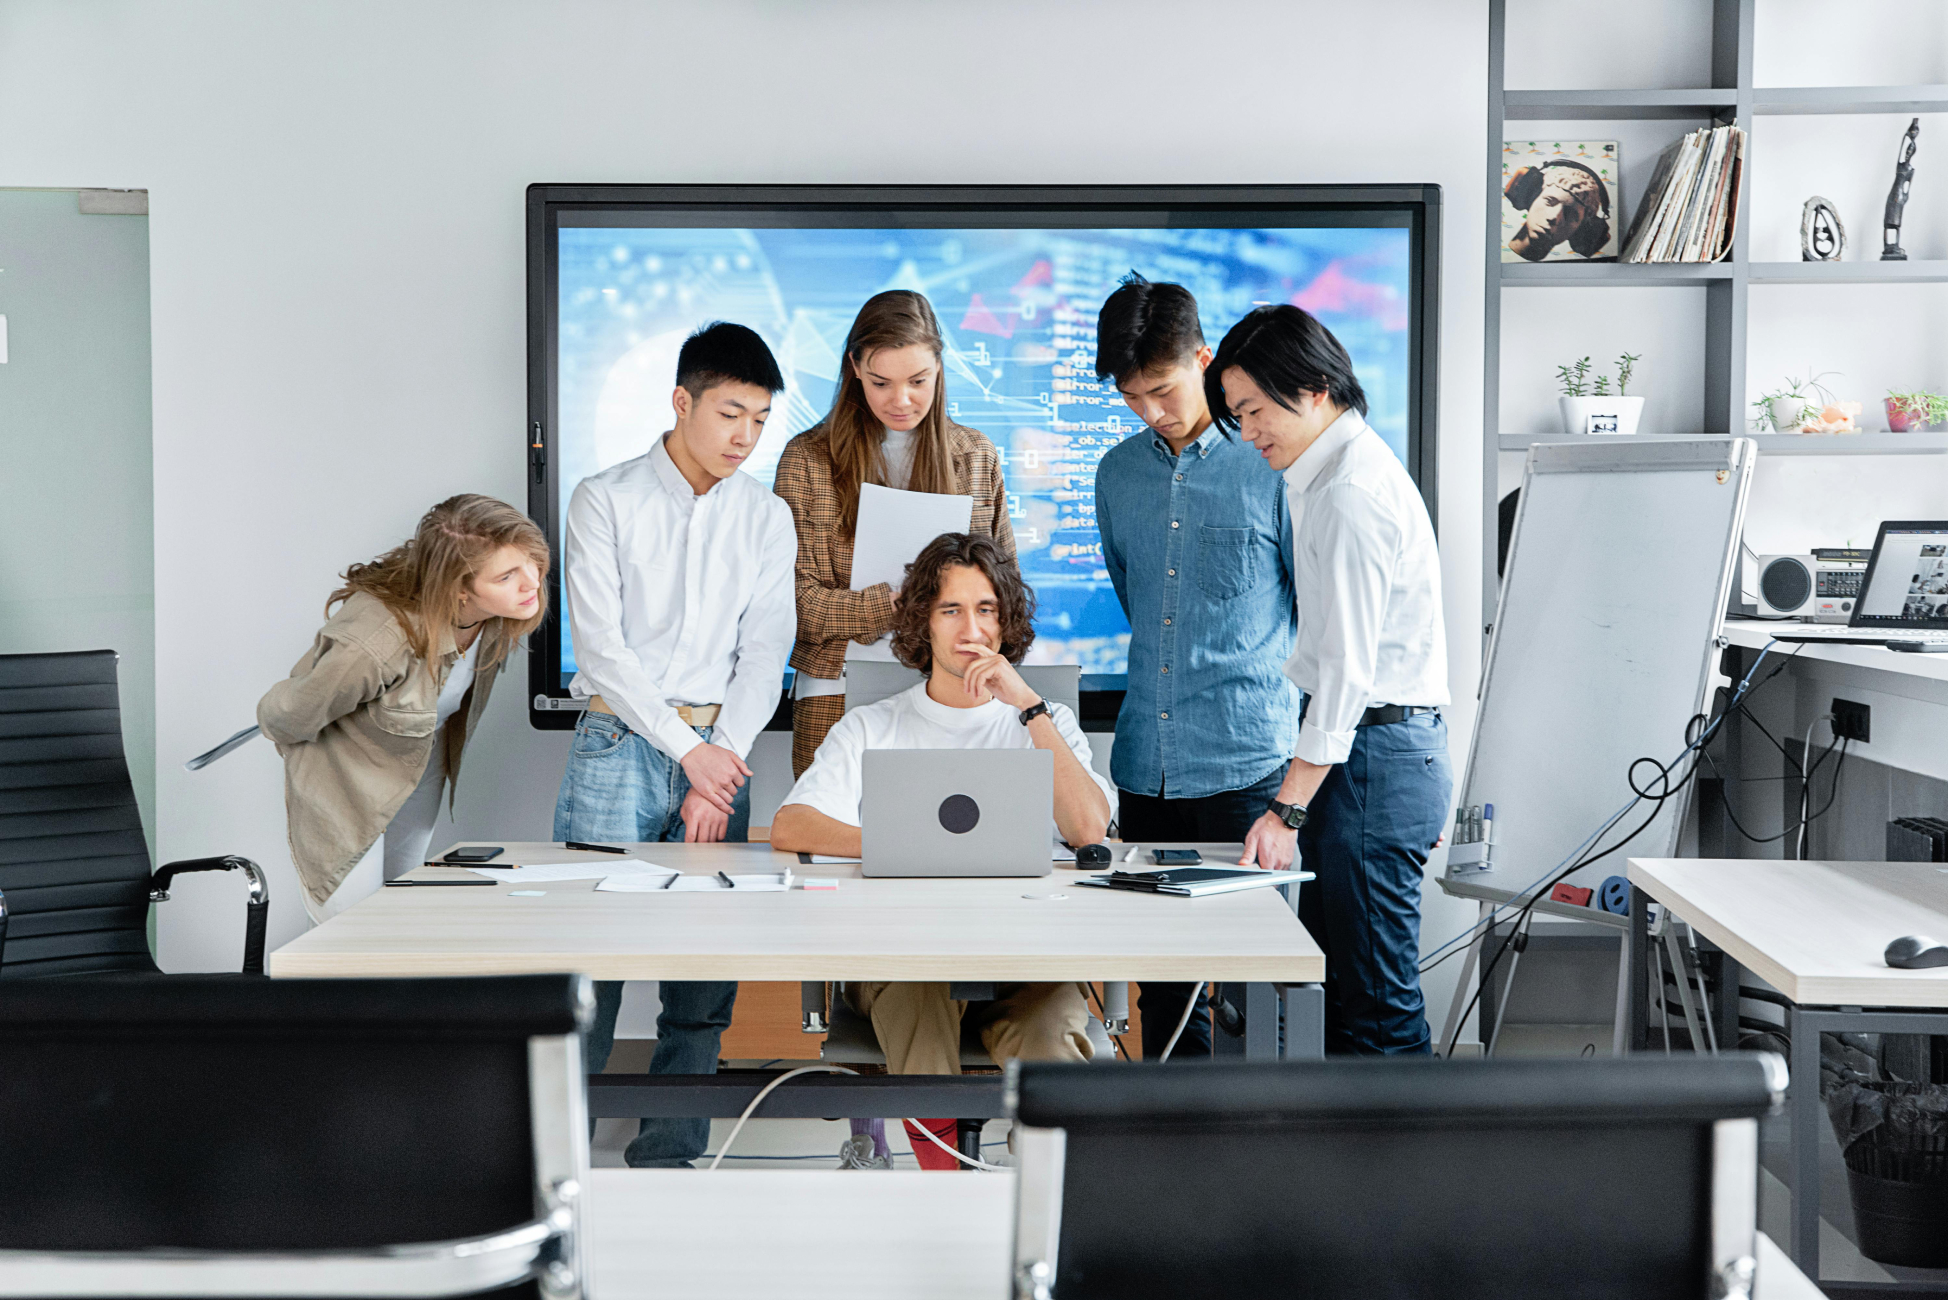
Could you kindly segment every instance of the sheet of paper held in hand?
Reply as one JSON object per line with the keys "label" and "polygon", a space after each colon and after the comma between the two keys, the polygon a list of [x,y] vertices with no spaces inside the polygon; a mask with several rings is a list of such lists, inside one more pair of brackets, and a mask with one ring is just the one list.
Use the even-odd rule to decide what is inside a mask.
{"label": "sheet of paper held in hand", "polygon": [[[919,493],[892,489],[874,484],[862,484],[851,574],[852,590],[861,591],[883,581],[898,591],[904,580],[905,568],[929,542],[942,533],[967,531],[971,523],[972,498],[964,495]],[[892,662],[889,635],[869,645],[848,641],[845,658]]]}

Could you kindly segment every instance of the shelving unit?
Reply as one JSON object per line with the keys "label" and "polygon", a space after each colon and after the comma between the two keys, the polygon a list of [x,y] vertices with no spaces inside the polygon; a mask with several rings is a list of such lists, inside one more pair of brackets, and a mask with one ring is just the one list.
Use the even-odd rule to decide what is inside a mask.
{"label": "shelving unit", "polygon": [[[1502,146],[1509,122],[1667,120],[1736,125],[1748,133],[1748,161],[1755,146],[1749,135],[1756,115],[1948,113],[1948,85],[1779,88],[1753,85],[1755,0],[1713,0],[1709,88],[1641,90],[1510,90],[1505,87],[1506,0],[1490,0],[1486,252],[1484,302],[1483,625],[1492,620],[1498,587],[1495,571],[1499,456],[1551,438],[1503,435],[1500,431],[1501,296],[1505,289],[1694,286],[1705,293],[1704,434],[1748,431],[1746,374],[1748,290],[1754,284],[1903,284],[1948,282],[1948,261],[1751,262],[1750,165],[1742,176],[1741,215],[1730,254],[1715,263],[1649,264],[1501,261]],[[1948,454],[1948,434],[1869,433],[1837,436],[1756,435],[1761,452],[1770,455]]]}

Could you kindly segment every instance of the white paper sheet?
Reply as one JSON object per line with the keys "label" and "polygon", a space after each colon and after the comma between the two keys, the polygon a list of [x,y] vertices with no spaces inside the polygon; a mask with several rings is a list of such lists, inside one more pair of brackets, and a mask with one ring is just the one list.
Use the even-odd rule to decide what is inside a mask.
{"label": "white paper sheet", "polygon": [[730,875],[733,886],[727,888],[716,874],[696,874],[680,876],[665,887],[664,877],[635,874],[612,876],[603,880],[596,888],[598,892],[685,893],[689,892],[730,893],[783,892],[789,888],[792,873],[785,872]]}
{"label": "white paper sheet", "polygon": [[967,495],[918,493],[892,489],[874,484],[862,484],[851,572],[852,589],[858,592],[883,581],[897,590],[903,582],[905,566],[913,560],[924,546],[942,533],[969,531],[973,498]]}
{"label": "white paper sheet", "polygon": [[532,863],[516,867],[466,866],[469,871],[501,881],[519,884],[618,877],[644,877],[657,880],[674,873],[674,869],[631,858],[612,858],[606,862]]}

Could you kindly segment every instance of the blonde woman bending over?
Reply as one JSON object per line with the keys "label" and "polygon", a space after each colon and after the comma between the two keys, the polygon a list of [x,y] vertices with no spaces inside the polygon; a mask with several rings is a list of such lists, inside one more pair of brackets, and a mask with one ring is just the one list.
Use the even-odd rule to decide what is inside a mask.
{"label": "blonde woman bending over", "polygon": [[484,710],[493,682],[517,641],[542,623],[550,552],[541,531],[521,512],[491,497],[464,493],[437,504],[421,519],[414,538],[371,562],[352,565],[326,603],[327,621],[288,678],[274,686],[258,704],[257,721],[285,760],[289,845],[312,920],[322,922],[424,862],[444,791],[457,779],[462,751]]}

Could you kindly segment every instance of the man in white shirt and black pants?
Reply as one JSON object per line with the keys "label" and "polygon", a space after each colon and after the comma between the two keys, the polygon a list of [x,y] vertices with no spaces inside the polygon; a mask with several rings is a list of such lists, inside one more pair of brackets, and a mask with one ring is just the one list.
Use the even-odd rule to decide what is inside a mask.
{"label": "man in white shirt and black pants", "polygon": [[1367,403],[1344,347],[1318,320],[1294,306],[1257,308],[1228,332],[1206,373],[1210,407],[1218,420],[1236,427],[1285,478],[1292,529],[1298,631],[1285,673],[1307,695],[1295,755],[1276,797],[1248,833],[1243,861],[1285,868],[1297,853],[1319,879],[1301,888],[1299,917],[1326,953],[1326,1051],[1363,1054],[1422,1054],[1431,1050],[1418,973],[1420,896],[1426,858],[1442,833],[1453,784],[1446,729],[1438,708],[1449,703],[1438,555],[1431,520],[1415,485],[1393,451],[1362,419]]}
{"label": "man in white shirt and black pants", "polygon": [[[577,671],[570,693],[590,701],[575,735],[555,812],[554,839],[601,842],[745,841],[749,819],[748,752],[779,704],[783,671],[796,630],[793,578],[797,546],[791,510],[756,479],[736,472],[754,450],[784,379],[763,339],[744,326],[717,322],[689,337],[679,353],[673,403],[676,424],[646,454],[588,477],[572,495],[566,518],[564,580]],[[722,1031],[731,1019],[737,984],[730,981],[663,981],[653,1073],[714,1074]],[[685,1167],[706,1149],[708,1119],[645,1119],[624,1156],[630,1166]],[[623,985],[596,982],[596,1013],[587,1040],[588,1069],[600,1073],[611,1051]]]}

